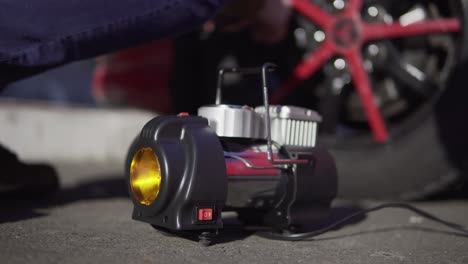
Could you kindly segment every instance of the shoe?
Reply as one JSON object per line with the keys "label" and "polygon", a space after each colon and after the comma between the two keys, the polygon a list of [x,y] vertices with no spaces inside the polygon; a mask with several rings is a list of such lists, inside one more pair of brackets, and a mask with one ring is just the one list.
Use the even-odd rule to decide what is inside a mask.
{"label": "shoe", "polygon": [[12,198],[28,200],[31,199],[43,198],[53,194],[59,189],[59,181],[58,176],[54,168],[46,164],[27,164],[22,162],[10,151],[0,146],[0,198]]}

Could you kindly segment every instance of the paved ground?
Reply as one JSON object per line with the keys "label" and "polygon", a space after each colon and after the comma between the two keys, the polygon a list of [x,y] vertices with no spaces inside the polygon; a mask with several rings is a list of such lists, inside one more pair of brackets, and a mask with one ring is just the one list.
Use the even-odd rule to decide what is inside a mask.
{"label": "paved ground", "polygon": [[[195,242],[176,237],[167,237],[153,230],[149,225],[130,220],[132,204],[127,198],[125,186],[120,171],[120,166],[83,164],[67,165],[61,164],[59,168],[63,185],[62,190],[53,200],[32,203],[5,201],[0,204],[0,263],[217,263],[468,263],[468,237],[457,235],[439,225],[414,217],[414,214],[396,209],[391,209],[374,213],[370,216],[336,231],[325,234],[312,241],[298,242],[271,241],[252,234],[233,229],[225,232],[219,244],[206,248]],[[417,205],[449,220],[468,225],[468,201],[446,201],[440,202],[421,203]],[[336,210],[337,214],[344,210]]]}
{"label": "paved ground", "polygon": [[[63,109],[46,105],[24,105],[18,106],[18,102],[2,102],[0,106],[0,141],[15,149],[22,158],[36,160],[41,159],[57,161],[63,187],[56,196],[46,201],[25,202],[11,201],[0,201],[0,263],[204,263],[409,263],[468,263],[468,238],[456,234],[440,226],[419,218],[414,218],[414,214],[396,209],[391,209],[375,213],[343,228],[323,235],[312,241],[300,242],[273,241],[233,228],[224,231],[218,244],[205,248],[195,242],[176,237],[168,237],[157,232],[148,225],[130,219],[132,205],[128,199],[122,173],[122,163],[128,146],[144,123],[154,114],[131,111],[114,112],[106,109]],[[447,219],[468,225],[468,201],[423,202],[417,205]],[[350,212],[349,208],[336,205],[333,213],[336,219]],[[110,133],[96,133],[96,127],[101,128]]]}

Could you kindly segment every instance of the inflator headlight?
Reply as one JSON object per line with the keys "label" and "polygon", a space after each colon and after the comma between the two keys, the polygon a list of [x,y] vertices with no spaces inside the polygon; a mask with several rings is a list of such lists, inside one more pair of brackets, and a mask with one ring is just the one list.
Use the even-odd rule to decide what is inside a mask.
{"label": "inflator headlight", "polygon": [[160,164],[157,156],[151,148],[140,148],[134,156],[131,162],[130,171],[130,181],[131,189],[135,198],[140,204],[147,205],[151,205],[158,196],[160,189],[162,180]]}

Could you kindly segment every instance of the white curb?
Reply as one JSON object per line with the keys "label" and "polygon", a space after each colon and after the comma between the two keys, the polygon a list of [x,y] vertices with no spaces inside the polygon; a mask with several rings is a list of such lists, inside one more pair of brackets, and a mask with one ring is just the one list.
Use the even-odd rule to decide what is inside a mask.
{"label": "white curb", "polygon": [[153,118],[156,114],[143,111],[127,109],[105,109],[70,106],[55,106],[45,103],[20,102],[9,100],[0,100],[0,143],[15,151],[21,158],[26,160],[83,163],[87,162],[96,163],[123,162],[130,144],[146,122]]}

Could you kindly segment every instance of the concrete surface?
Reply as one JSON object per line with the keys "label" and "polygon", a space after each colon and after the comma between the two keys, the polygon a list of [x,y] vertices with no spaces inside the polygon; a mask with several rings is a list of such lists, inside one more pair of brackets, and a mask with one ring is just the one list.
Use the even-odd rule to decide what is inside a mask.
{"label": "concrete surface", "polygon": [[[468,263],[468,237],[458,235],[447,229],[403,210],[391,209],[373,213],[368,217],[335,231],[322,235],[313,241],[297,242],[272,241],[234,228],[224,231],[218,244],[206,248],[201,246],[196,242],[177,237],[169,237],[157,232],[150,226],[130,219],[132,204],[128,199],[121,171],[121,164],[94,164],[84,163],[67,165],[61,162],[58,166],[62,182],[62,191],[49,200],[32,202],[0,201],[0,263],[189,263],[428,263]],[[446,219],[468,225],[468,201],[421,202],[417,205]],[[335,214],[341,210],[335,209]]]}
{"label": "concrete surface", "polygon": [[[0,201],[0,263],[257,263],[468,263],[468,237],[458,235],[447,229],[403,210],[393,209],[377,212],[335,231],[323,235],[312,241],[298,242],[272,241],[242,230],[237,226],[228,226],[221,234],[219,243],[207,248],[201,246],[196,242],[177,237],[169,237],[155,231],[150,225],[130,220],[132,205],[128,198],[123,177],[123,161],[130,143],[141,128],[154,114],[141,111],[94,109],[25,103],[18,107],[19,101],[0,101],[0,142],[7,142],[23,159],[53,161],[59,170],[63,188],[57,195],[47,200],[33,202],[6,200]],[[446,219],[468,225],[468,201],[423,202],[417,205]],[[349,213],[350,209],[337,203],[333,212],[334,218],[340,218]],[[56,123],[65,119],[67,123]],[[104,133],[108,130],[114,133]]]}

